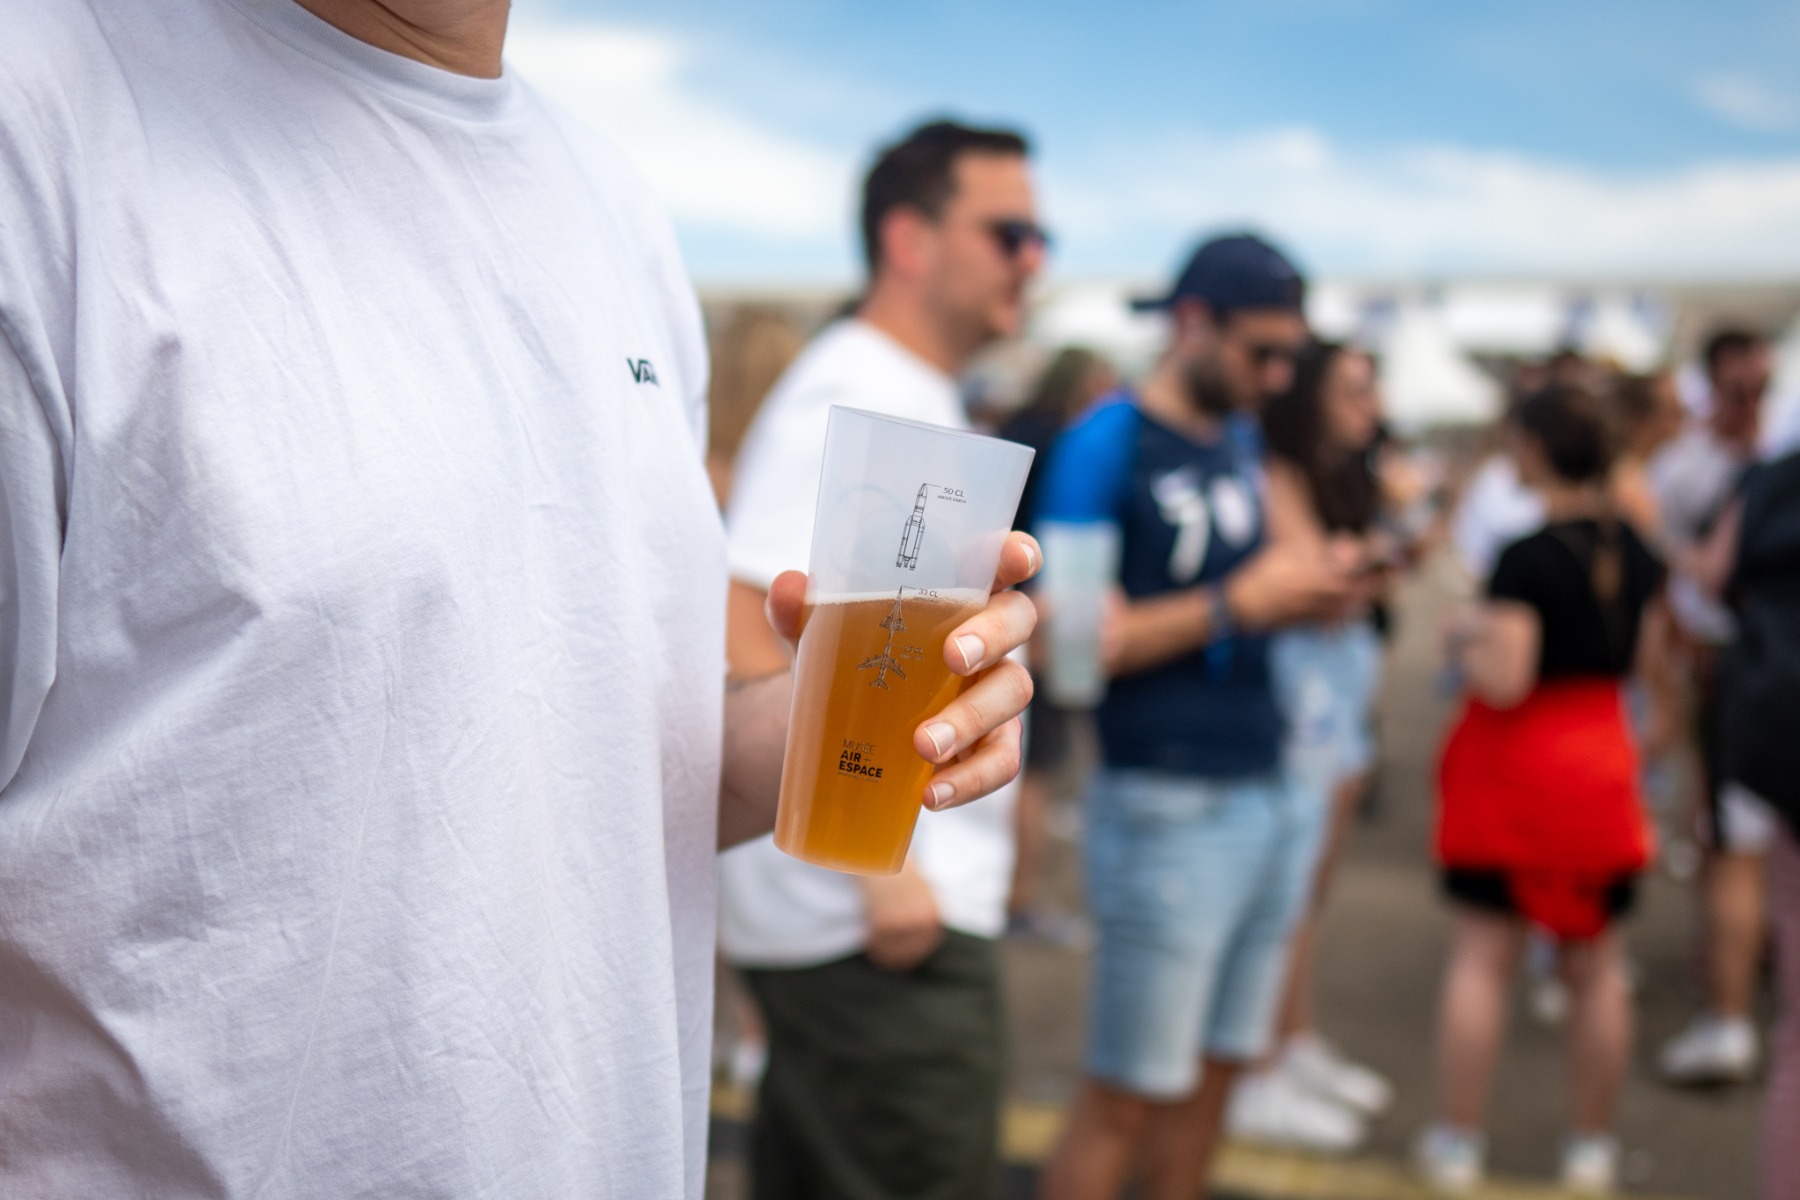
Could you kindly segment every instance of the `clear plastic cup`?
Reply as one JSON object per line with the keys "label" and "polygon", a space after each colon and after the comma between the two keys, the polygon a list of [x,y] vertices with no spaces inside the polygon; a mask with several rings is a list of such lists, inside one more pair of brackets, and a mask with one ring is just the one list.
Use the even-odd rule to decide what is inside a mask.
{"label": "clear plastic cup", "polygon": [[944,641],[961,622],[984,607],[1035,451],[1011,442],[835,406],[830,411],[811,551],[805,623],[799,645],[775,836],[777,847],[802,860],[847,872],[891,875],[903,865],[933,766],[914,750],[914,731],[960,692],[967,681],[951,671],[944,658]]}
{"label": "clear plastic cup", "polygon": [[1042,522],[1034,530],[1044,552],[1044,566],[1034,588],[1042,603],[1046,653],[1045,696],[1060,708],[1083,709],[1097,705],[1106,693],[1106,679],[1101,659],[1101,633],[1106,596],[1116,577],[1120,547],[1120,529],[1111,522]]}

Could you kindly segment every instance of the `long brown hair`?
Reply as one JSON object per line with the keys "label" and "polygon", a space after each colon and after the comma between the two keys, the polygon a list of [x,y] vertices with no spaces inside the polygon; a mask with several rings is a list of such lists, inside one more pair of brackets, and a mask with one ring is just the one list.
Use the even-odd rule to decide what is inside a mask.
{"label": "long brown hair", "polygon": [[1082,346],[1068,346],[1059,351],[1040,375],[1027,401],[1019,410],[1020,414],[1030,413],[1058,430],[1070,424],[1093,398],[1088,385],[1097,370],[1111,371],[1111,365],[1101,354]]}
{"label": "long brown hair", "polygon": [[1287,391],[1269,401],[1262,414],[1262,424],[1269,451],[1298,470],[1306,481],[1318,516],[1326,531],[1362,533],[1375,521],[1380,494],[1368,455],[1371,447],[1345,451],[1330,444],[1324,411],[1324,393],[1339,357],[1362,352],[1337,342],[1315,342],[1306,348],[1296,361],[1293,383]]}

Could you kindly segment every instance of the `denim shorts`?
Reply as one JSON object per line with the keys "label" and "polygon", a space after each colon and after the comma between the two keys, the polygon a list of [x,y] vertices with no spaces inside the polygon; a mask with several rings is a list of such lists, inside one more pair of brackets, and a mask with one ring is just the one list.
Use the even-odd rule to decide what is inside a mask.
{"label": "denim shorts", "polygon": [[1249,1062],[1266,1051],[1280,997],[1291,934],[1308,894],[1323,825],[1316,810],[1278,775],[1222,781],[1136,770],[1107,770],[1097,774],[1087,802],[1086,857],[1088,896],[1097,931],[1086,1068],[1091,1077],[1143,1096],[1178,1099],[1194,1089],[1202,1056]]}
{"label": "denim shorts", "polygon": [[1303,784],[1327,794],[1347,777],[1364,773],[1373,765],[1375,754],[1371,718],[1381,678],[1382,650],[1378,635],[1369,621],[1355,621],[1336,626],[1301,626],[1282,631],[1271,641],[1270,670],[1277,698],[1288,728],[1284,751],[1288,772]]}

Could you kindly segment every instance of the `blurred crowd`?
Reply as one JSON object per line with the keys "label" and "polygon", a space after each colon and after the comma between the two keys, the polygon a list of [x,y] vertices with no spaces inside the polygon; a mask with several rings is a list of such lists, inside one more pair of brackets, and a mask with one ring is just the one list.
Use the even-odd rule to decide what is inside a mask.
{"label": "blurred crowd", "polygon": [[[1436,780],[1435,858],[1453,921],[1436,1040],[1439,1115],[1416,1139],[1416,1169],[1443,1192],[1472,1190],[1484,1177],[1486,1107],[1515,976],[1526,974],[1534,1009],[1568,1028],[1569,1120],[1560,1180],[1583,1194],[1609,1195],[1621,1181],[1614,1121],[1632,1040],[1632,980],[1618,931],[1654,863],[1692,883],[1704,933],[1706,1007],[1656,1057],[1670,1086],[1747,1084],[1768,1055],[1766,1196],[1800,1196],[1800,1016],[1799,756],[1783,735],[1800,727],[1800,459],[1764,435],[1771,349],[1759,329],[1720,327],[1700,348],[1706,388],[1684,399],[1671,369],[1635,375],[1569,350],[1512,365],[1507,415],[1478,442],[1398,436],[1383,418],[1378,357],[1308,331],[1302,270],[1253,231],[1206,238],[1161,292],[1136,304],[1165,318],[1164,352],[1136,379],[1081,345],[1053,350],[1017,407],[968,412],[970,362],[1023,329],[1030,284],[1049,254],[1020,134],[937,121],[884,148],[865,181],[861,226],[869,275],[859,297],[808,338],[776,309],[740,306],[713,332],[712,473],[731,545],[731,669],[752,676],[785,661],[761,610],[774,571],[805,556],[826,411],[832,403],[996,434],[1038,451],[1017,520],[1053,552],[1071,530],[1105,530],[1107,601],[1093,636],[1109,685],[1095,703],[1054,700],[1056,597],[1044,586],[1020,782],[972,808],[925,815],[907,868],[894,879],[838,876],[753,842],[721,859],[721,954],[748,986],[719,1059],[735,1082],[759,1089],[750,1160],[756,1197],[982,1196],[995,1186],[1000,1082],[999,938],[1028,938],[1092,950],[1084,1081],[1040,1187],[1045,1198],[1199,1195],[1219,1135],[1316,1152],[1353,1151],[1394,1096],[1388,1080],[1334,1048],[1312,1003],[1312,975],[1335,863],[1369,792],[1379,749],[1373,718],[1402,577],[1444,560],[1458,598],[1443,627],[1440,686],[1455,705]],[[1045,844],[1052,825],[1080,840],[1087,911],[1060,912],[1043,897]],[[1772,933],[1789,1015],[1766,1047],[1754,1004]],[[1051,798],[1078,793],[1078,814]]]}

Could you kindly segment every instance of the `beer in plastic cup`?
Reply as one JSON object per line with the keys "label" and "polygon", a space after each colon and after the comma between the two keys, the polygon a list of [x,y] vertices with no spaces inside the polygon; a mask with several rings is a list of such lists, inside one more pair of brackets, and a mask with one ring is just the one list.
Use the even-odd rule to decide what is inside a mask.
{"label": "beer in plastic cup", "polygon": [[947,666],[943,646],[950,631],[985,606],[1034,451],[1016,443],[835,406],[830,411],[811,551],[805,619],[798,652],[775,835],[776,846],[799,859],[845,872],[894,874],[904,863],[927,783],[936,768],[914,750],[914,733],[925,718],[941,710],[968,682]]}
{"label": "beer in plastic cup", "polygon": [[1100,638],[1106,594],[1116,575],[1120,543],[1119,527],[1109,522],[1041,522],[1034,531],[1044,552],[1044,565],[1035,585],[1045,611],[1043,620],[1047,658],[1044,682],[1046,697],[1059,706],[1074,709],[1092,708],[1102,699],[1107,684],[1101,660]]}

